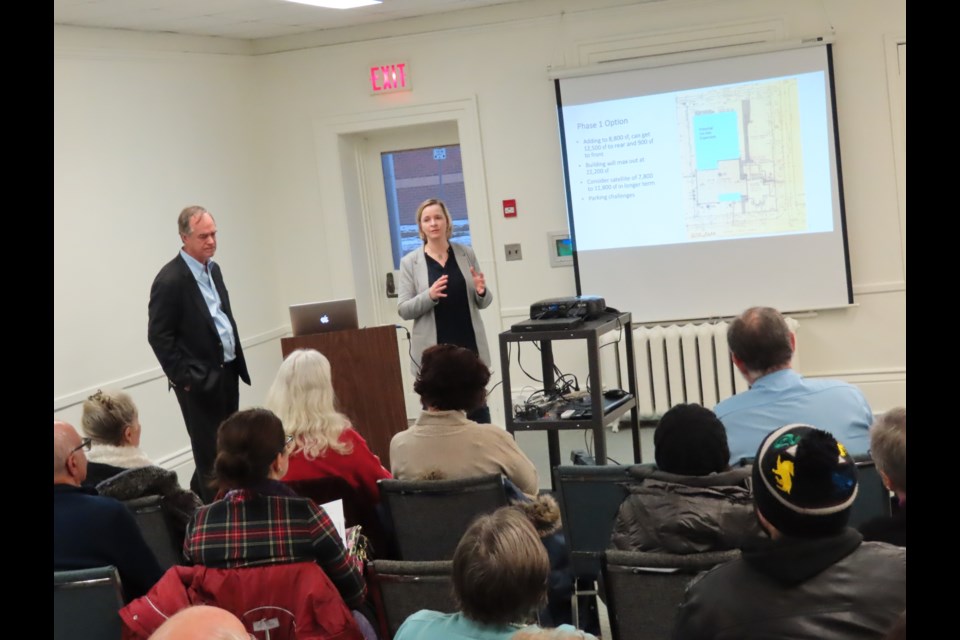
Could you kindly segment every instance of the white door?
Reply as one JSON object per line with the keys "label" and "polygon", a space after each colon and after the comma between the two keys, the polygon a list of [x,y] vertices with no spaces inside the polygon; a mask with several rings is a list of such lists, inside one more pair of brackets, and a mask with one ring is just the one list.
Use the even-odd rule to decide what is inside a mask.
{"label": "white door", "polygon": [[[398,316],[396,292],[399,261],[406,252],[421,245],[416,229],[414,215],[418,204],[428,198],[435,197],[444,200],[450,208],[457,229],[457,213],[461,212],[461,224],[465,224],[464,176],[459,159],[459,145],[456,122],[449,121],[407,127],[363,134],[360,151],[363,167],[363,184],[372,263],[377,282],[374,294],[374,308],[378,324],[399,324],[412,331],[412,321],[404,321]],[[420,410],[419,397],[414,393],[409,352],[410,344],[405,333],[400,342],[400,354],[408,418],[416,417]]]}

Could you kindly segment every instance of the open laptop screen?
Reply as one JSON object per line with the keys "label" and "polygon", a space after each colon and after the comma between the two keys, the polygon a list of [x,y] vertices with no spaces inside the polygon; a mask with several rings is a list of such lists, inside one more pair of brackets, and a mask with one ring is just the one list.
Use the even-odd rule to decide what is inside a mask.
{"label": "open laptop screen", "polygon": [[300,336],[359,328],[356,303],[355,299],[337,300],[290,305],[289,309],[292,331],[294,336]]}

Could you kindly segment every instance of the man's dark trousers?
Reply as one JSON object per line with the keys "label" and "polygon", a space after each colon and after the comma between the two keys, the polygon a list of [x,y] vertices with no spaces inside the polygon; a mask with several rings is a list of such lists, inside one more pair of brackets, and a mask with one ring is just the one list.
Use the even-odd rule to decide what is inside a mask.
{"label": "man's dark trousers", "polygon": [[190,482],[190,487],[206,503],[212,502],[217,492],[216,488],[212,486],[214,462],[216,458],[217,429],[222,421],[239,409],[239,377],[233,361],[224,365],[216,388],[209,391],[175,389],[176,394],[190,438],[196,468]]}

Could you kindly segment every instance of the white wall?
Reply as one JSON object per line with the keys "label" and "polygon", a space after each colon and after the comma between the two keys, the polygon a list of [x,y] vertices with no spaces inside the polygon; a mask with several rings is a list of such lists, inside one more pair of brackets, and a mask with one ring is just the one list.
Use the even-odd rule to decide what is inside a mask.
{"label": "white wall", "polygon": [[[523,316],[531,300],[574,293],[572,270],[549,268],[544,233],[567,226],[553,88],[547,77],[548,66],[577,66],[619,50],[665,53],[708,42],[737,42],[755,32],[762,38],[788,40],[833,33],[844,184],[856,307],[803,319],[800,334],[804,374],[841,377],[861,385],[877,412],[905,402],[905,292],[884,35],[905,32],[904,0],[672,0],[644,5],[605,0],[586,10],[573,0],[531,2],[249,44],[213,39],[166,38],[76,29],[55,28],[55,261],[54,414],[77,416],[76,399],[102,385],[130,386],[143,407],[147,453],[157,457],[181,452],[187,441],[174,397],[168,395],[145,337],[148,288],[157,269],[177,251],[174,217],[182,206],[200,202],[216,214],[221,237],[219,254],[245,346],[254,361],[254,388],[243,392],[242,404],[260,402],[279,361],[279,337],[286,328],[286,304],[354,293],[346,219],[360,213],[350,188],[333,198],[320,187],[341,161],[317,148],[318,131],[335,116],[369,113],[387,115],[400,108],[475,98],[492,245],[483,249],[497,276],[500,315],[485,318],[491,335]],[[369,96],[366,69],[372,64],[406,60],[412,70],[413,93]],[[505,263],[502,245],[522,242],[524,261]],[[517,198],[519,217],[505,220],[498,209],[504,198]]]}
{"label": "white wall", "polygon": [[[366,28],[277,40],[259,47],[280,51],[256,58],[256,73],[264,102],[262,131],[267,155],[274,159],[271,196],[291,215],[274,230],[280,272],[294,272],[311,246],[331,233],[346,234],[346,217],[359,215],[360,203],[343,194],[346,209],[325,208],[317,175],[309,175],[309,160],[317,154],[316,172],[322,176],[340,171],[336,159],[328,160],[308,133],[336,116],[369,112],[382,115],[402,109],[473,97],[478,103],[492,245],[502,317],[485,319],[492,335],[527,314],[530,301],[574,293],[572,270],[549,268],[544,232],[567,227],[553,84],[547,78],[548,66],[573,67],[617,55],[617,51],[664,53],[694,48],[704,41],[727,45],[756,38],[790,41],[817,35],[833,36],[847,221],[856,307],[803,317],[800,332],[804,374],[839,377],[861,385],[877,412],[905,402],[905,291],[884,50],[884,34],[906,31],[904,2],[683,1],[666,2],[576,10],[577,2],[528,3],[508,21],[505,8],[432,18],[401,26]],[[321,254],[308,255],[309,272],[342,273],[342,280],[324,283],[324,275],[286,283],[286,298],[342,294],[351,277],[344,242]],[[366,79],[369,64],[407,61],[415,89],[410,93],[371,97]],[[504,262],[503,243],[522,242],[524,261]],[[498,208],[504,198],[517,198],[519,217],[504,220]],[[537,362],[531,353],[528,369]]]}
{"label": "white wall", "polygon": [[263,242],[273,212],[264,209],[259,177],[267,161],[256,152],[253,61],[245,55],[188,53],[97,46],[114,41],[112,33],[55,28],[54,279],[54,415],[79,425],[80,401],[99,387],[126,388],[141,407],[144,449],[151,457],[170,460],[172,467],[189,458],[189,442],[174,395],[170,392],[146,339],[148,290],[157,271],[180,250],[175,218],[185,205],[201,204],[213,212],[218,224],[219,249],[216,258],[221,263],[256,388],[242,390],[241,402],[259,401],[280,360],[277,338],[285,325],[275,292],[276,275],[271,246]]}

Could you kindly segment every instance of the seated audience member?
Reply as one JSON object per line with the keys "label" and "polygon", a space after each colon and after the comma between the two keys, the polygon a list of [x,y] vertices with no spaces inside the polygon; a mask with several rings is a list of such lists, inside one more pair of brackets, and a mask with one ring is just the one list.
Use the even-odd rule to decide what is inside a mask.
{"label": "seated audience member", "polygon": [[871,455],[883,481],[884,486],[896,495],[899,507],[891,517],[880,517],[864,523],[860,528],[865,540],[876,540],[906,547],[906,437],[905,430],[906,412],[905,408],[895,408],[882,415],[871,428]]}
{"label": "seated audience member", "polygon": [[730,324],[727,334],[732,361],[750,385],[748,390],[720,402],[713,410],[726,428],[731,455],[730,464],[737,464],[741,458],[752,456],[760,442],[768,433],[784,425],[803,422],[817,425],[844,443],[850,453],[856,455],[867,453],[869,445],[868,430],[873,418],[869,405],[858,388],[842,381],[822,379],[806,379],[790,367],[795,347],[795,335],[790,331],[785,319],[777,310],[767,307],[754,307],[747,310]]}
{"label": "seated audience member", "polygon": [[183,609],[168,619],[150,636],[150,640],[249,640],[249,636],[242,622],[233,614],[223,609],[214,606],[198,605]]}
{"label": "seated audience member", "polygon": [[751,467],[730,468],[726,431],[713,412],[696,404],[682,404],[673,407],[663,415],[654,433],[656,471],[644,472],[641,483],[632,486],[617,515],[611,538],[612,546],[617,549],[683,554],[737,549],[746,541],[763,535],[756,518],[749,486]]}
{"label": "seated audience member", "polygon": [[490,371],[477,355],[468,349],[441,343],[428,348],[423,353],[414,389],[420,396],[424,410],[413,426],[393,436],[389,450],[393,475],[400,480],[414,480],[433,474],[450,479],[468,478],[491,473],[501,473],[509,479],[526,495],[535,496],[539,489],[539,479],[535,466],[517,445],[513,437],[500,427],[489,424],[479,424],[466,418],[465,413],[484,404]]}
{"label": "seated audience member", "polygon": [[132,515],[123,504],[114,499],[97,495],[95,490],[81,486],[86,476],[87,462],[84,450],[90,447],[90,438],[82,439],[71,424],[54,421],[53,539],[53,571],[84,569],[112,565],[117,568],[127,600],[144,595],[163,573],[152,552],[144,540]]}
{"label": "seated audience member", "polygon": [[288,470],[289,445],[281,422],[269,409],[254,408],[235,412],[220,425],[217,436],[217,453],[214,469],[221,497],[197,511],[187,529],[183,555],[192,563],[214,568],[237,568],[314,561],[319,564],[335,586],[348,606],[355,609],[363,603],[366,587],[358,566],[347,555],[340,538],[325,511],[311,500],[298,496],[279,480]]}
{"label": "seated audience member", "polygon": [[595,639],[596,637],[581,630],[570,627],[571,628],[553,629],[520,630],[514,635],[511,640],[584,640]]}
{"label": "seated audience member", "polygon": [[743,548],[742,558],[723,564],[699,576],[690,586],[679,610],[673,637],[678,638],[786,638],[820,640],[850,640],[882,638],[906,604],[906,549],[879,542],[864,542],[861,535],[847,524],[857,488],[857,471],[853,459],[831,434],[807,425],[791,424],[775,430],[761,442],[752,471],[756,515],[771,538]]}
{"label": "seated audience member", "polygon": [[[541,623],[551,625],[567,624],[572,622],[572,607],[571,598],[574,588],[574,576],[570,563],[570,553],[563,533],[560,508],[555,498],[548,493],[541,493],[532,498],[518,489],[509,479],[504,479],[505,492],[509,503],[523,514],[534,527],[548,555],[550,567],[546,604],[538,616]],[[435,471],[416,479],[423,481],[448,479],[442,474]],[[593,620],[584,621],[589,613],[582,610],[580,620],[582,625],[598,622]]]}
{"label": "seated audience member", "polygon": [[373,454],[360,434],[352,428],[346,416],[336,411],[330,363],[324,355],[314,350],[301,349],[293,352],[284,360],[267,395],[265,405],[281,419],[286,433],[294,438],[288,471],[282,480],[290,482],[335,476],[344,479],[370,506],[380,502],[377,480],[392,478],[391,474],[382,466],[378,457]]}
{"label": "seated audience member", "polygon": [[[492,513],[478,517],[464,534],[454,553],[452,575],[454,594],[460,610],[452,615],[423,609],[409,617],[398,630],[394,640],[508,640],[520,631],[535,632],[540,628],[527,625],[545,601],[549,568],[547,555],[534,528],[526,517],[513,507],[504,507]],[[558,630],[575,632],[573,628],[563,624]]]}
{"label": "seated audience member", "polygon": [[153,464],[139,448],[142,430],[136,405],[127,393],[120,391],[98,391],[83,402],[82,430],[93,441],[88,456],[88,472],[85,485],[94,486],[100,494],[124,501],[151,495],[161,495],[161,506],[172,524],[177,525],[181,535],[194,512],[202,503],[197,495],[180,487],[176,473]]}

